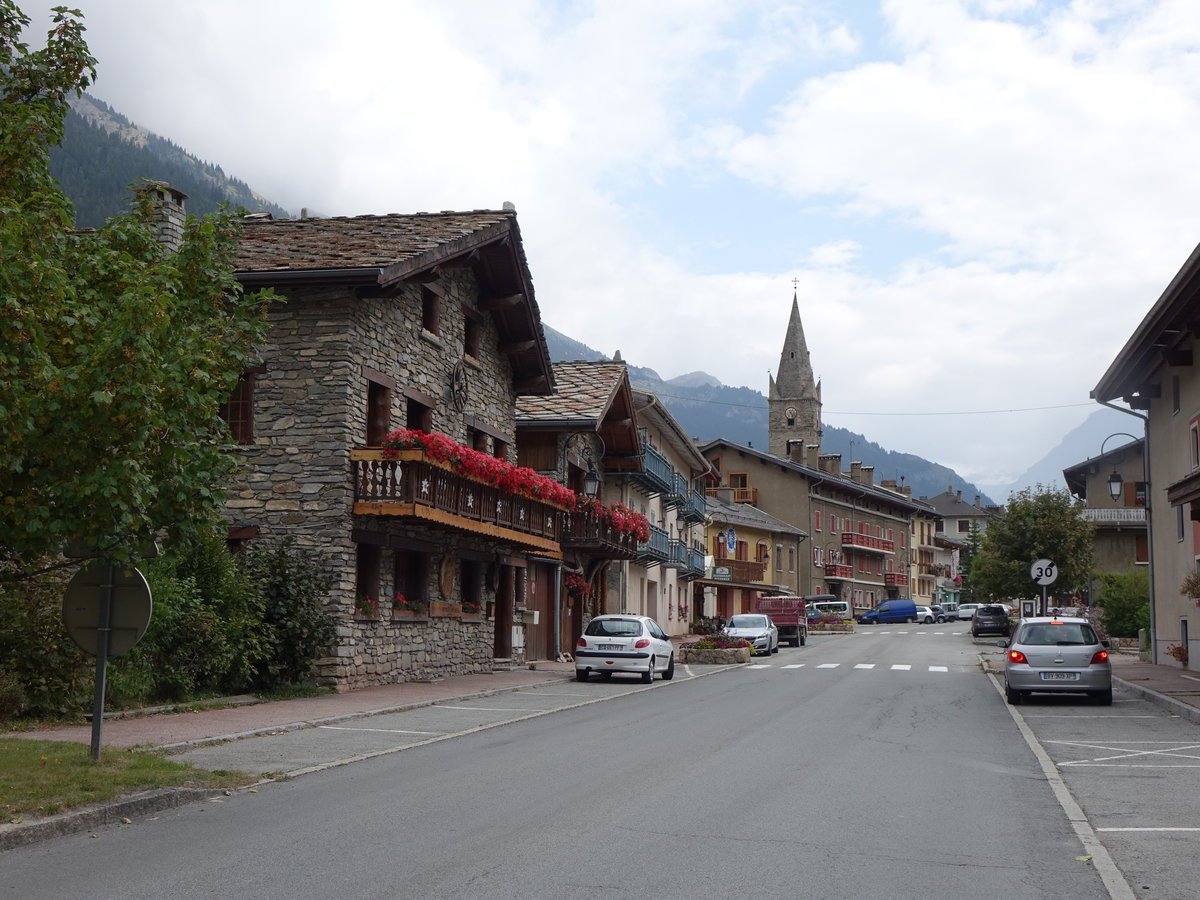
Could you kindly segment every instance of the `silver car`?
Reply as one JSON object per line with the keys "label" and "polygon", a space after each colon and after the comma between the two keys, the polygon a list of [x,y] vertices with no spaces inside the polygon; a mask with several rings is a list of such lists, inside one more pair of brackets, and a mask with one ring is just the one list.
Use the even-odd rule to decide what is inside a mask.
{"label": "silver car", "polygon": [[1087,619],[1063,617],[1040,617],[1021,620],[1011,640],[999,644],[1008,648],[1005,669],[1006,698],[1009,704],[1017,705],[1031,692],[1085,693],[1099,705],[1112,705],[1112,670],[1108,652]]}
{"label": "silver car", "polygon": [[769,655],[779,651],[779,630],[768,615],[762,614],[736,614],[730,618],[723,630],[726,634],[747,640],[751,645],[755,654]]}

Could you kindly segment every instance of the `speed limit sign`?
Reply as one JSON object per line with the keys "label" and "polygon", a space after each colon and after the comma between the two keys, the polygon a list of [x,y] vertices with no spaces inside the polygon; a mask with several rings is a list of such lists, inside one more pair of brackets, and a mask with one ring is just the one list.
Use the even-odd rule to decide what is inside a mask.
{"label": "speed limit sign", "polygon": [[1031,566],[1030,575],[1036,583],[1042,586],[1047,586],[1051,584],[1056,580],[1058,572],[1054,562],[1047,559],[1039,559]]}

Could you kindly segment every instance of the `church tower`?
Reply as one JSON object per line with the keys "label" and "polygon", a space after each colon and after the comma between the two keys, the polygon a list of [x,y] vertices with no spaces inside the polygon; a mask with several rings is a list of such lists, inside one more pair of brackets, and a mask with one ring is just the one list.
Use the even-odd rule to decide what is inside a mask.
{"label": "church tower", "polygon": [[776,377],[770,378],[768,404],[769,454],[788,458],[788,444],[792,441],[802,441],[807,445],[820,445],[821,429],[821,388],[814,378],[799,312],[795,293]]}

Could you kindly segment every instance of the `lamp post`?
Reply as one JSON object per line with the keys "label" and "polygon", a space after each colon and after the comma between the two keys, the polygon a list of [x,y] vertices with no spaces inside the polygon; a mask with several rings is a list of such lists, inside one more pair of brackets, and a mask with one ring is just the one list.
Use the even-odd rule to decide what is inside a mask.
{"label": "lamp post", "polygon": [[[583,493],[590,498],[594,498],[598,496],[601,479],[597,471],[592,447],[589,440],[580,452],[587,464],[587,469],[583,477]],[[604,443],[598,434],[587,432],[576,432],[569,435],[563,443],[563,471],[565,475],[567,467],[566,455],[573,440],[582,437],[586,439],[593,438],[600,442],[602,456],[604,452]]]}

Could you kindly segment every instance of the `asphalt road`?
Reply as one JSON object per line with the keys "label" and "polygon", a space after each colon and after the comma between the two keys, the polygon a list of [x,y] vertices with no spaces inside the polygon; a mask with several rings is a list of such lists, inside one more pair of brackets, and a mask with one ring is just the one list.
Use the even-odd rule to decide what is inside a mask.
{"label": "asphalt road", "polygon": [[[84,834],[6,852],[0,865],[0,895],[28,898],[79,896],[137,898],[521,898],[626,897],[1015,898],[1131,896],[1119,876],[1102,881],[1109,846],[1118,864],[1133,873],[1137,895],[1168,899],[1187,882],[1177,854],[1195,835],[1168,831],[1166,850],[1141,831],[1103,831],[1144,821],[1136,808],[1184,824],[1193,769],[1149,772],[1103,767],[1099,757],[1127,752],[1133,738],[1184,745],[1193,727],[1122,695],[1111,709],[1053,700],[1021,707],[1015,718],[977,662],[981,645],[947,625],[867,628],[852,636],[820,636],[750,667],[672,683],[588,682],[488,698],[492,707],[428,710],[423,720],[372,716],[358,733],[330,733],[354,762],[210,803],[181,808],[129,827]],[[429,732],[400,752],[385,752],[401,732]],[[280,751],[279,771],[291,771],[292,751]],[[1086,811],[1072,822],[1062,797]],[[1162,801],[1145,792],[1147,783],[1170,792]]]}

